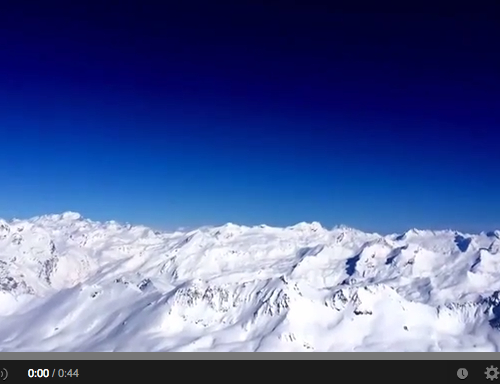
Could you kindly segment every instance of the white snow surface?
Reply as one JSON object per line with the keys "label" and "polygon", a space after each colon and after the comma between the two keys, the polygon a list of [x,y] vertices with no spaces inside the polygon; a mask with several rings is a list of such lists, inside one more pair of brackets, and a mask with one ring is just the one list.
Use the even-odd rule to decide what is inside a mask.
{"label": "white snow surface", "polygon": [[500,232],[465,234],[450,230],[440,231],[411,230],[405,233],[386,236],[367,233],[341,226],[328,230],[316,222],[281,228],[265,226],[250,227],[228,224],[218,227],[205,227],[187,232],[162,233],[145,227],[110,222],[102,223],[89,220],[73,212],[22,220],[0,220],[0,351],[272,351],[498,351],[500,344],[500,252]]}

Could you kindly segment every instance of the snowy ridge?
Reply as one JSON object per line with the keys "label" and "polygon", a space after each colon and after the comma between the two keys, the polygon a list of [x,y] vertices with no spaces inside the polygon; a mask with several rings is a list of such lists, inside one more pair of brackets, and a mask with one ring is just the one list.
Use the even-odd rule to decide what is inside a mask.
{"label": "snowy ridge", "polygon": [[328,231],[318,223],[301,223],[285,228],[263,226],[249,227],[230,224],[214,228],[206,227],[187,232],[161,233],[142,226],[134,226],[111,222],[101,223],[88,220],[73,211],[57,215],[47,215],[26,220],[0,221],[0,351],[499,351],[500,340],[500,231],[472,235],[449,231],[411,230],[405,233],[386,236],[365,233],[342,225]]}

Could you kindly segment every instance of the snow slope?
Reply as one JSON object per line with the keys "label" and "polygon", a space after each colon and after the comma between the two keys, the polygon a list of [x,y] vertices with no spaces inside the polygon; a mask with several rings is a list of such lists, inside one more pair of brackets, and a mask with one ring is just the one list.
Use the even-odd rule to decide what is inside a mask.
{"label": "snow slope", "polygon": [[145,227],[90,221],[73,212],[24,220],[0,221],[0,351],[499,351],[500,335],[500,231],[471,235],[448,231],[437,232],[413,230],[401,235],[380,236],[342,227],[327,230],[318,223],[303,223],[287,228],[247,227],[230,224],[215,228],[202,228],[188,232],[160,233]]}

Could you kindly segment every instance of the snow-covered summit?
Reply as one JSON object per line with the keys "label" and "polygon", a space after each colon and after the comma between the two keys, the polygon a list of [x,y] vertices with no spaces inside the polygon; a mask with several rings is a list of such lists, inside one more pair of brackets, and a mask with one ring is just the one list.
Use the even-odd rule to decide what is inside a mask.
{"label": "snow-covered summit", "polygon": [[299,223],[294,225],[290,227],[289,228],[293,230],[304,231],[316,232],[324,229],[321,223],[317,222],[313,222],[309,223],[305,222],[301,222]]}
{"label": "snow-covered summit", "polygon": [[0,221],[0,350],[7,351],[297,351],[305,350],[326,351],[426,351],[461,350],[496,351],[500,345],[499,319],[500,303],[500,240],[497,231],[473,235],[450,231],[411,230],[403,234],[385,236],[366,233],[343,225],[329,230],[315,222],[280,228],[263,225],[251,227],[229,224],[186,231],[158,232],[144,226],[134,226],[111,221],[102,223],[90,220],[73,211],[56,215],[47,215],[25,220]]}

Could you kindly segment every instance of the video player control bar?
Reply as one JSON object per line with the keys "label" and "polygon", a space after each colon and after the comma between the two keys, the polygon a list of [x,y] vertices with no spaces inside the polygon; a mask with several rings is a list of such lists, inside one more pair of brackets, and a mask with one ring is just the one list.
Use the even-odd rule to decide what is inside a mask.
{"label": "video player control bar", "polygon": [[271,382],[283,382],[289,380],[307,382],[322,381],[329,378],[335,382],[343,381],[370,382],[377,380],[382,380],[387,383],[400,383],[407,380],[429,382],[496,383],[500,384],[500,361],[492,361],[402,360],[372,360],[368,361],[352,360],[265,360],[265,353],[260,360],[231,360],[231,354],[225,361],[219,356],[213,360],[188,360],[190,355],[186,353],[186,360],[69,360],[57,361],[53,360],[43,361],[39,360],[3,361],[0,370],[0,381],[19,383],[54,382],[95,383],[99,381],[113,382],[122,381],[139,383],[159,380],[166,383],[173,381],[191,382],[197,380],[214,380],[231,383],[240,381]]}

